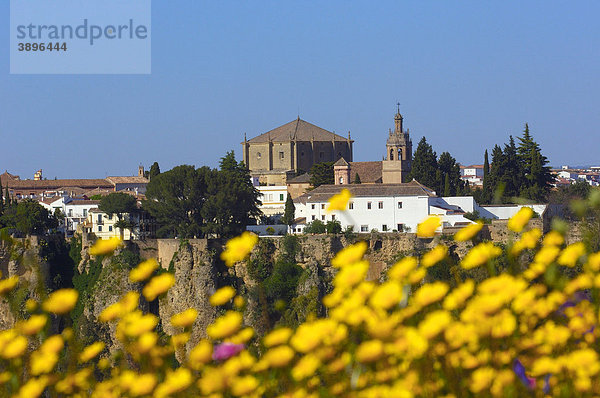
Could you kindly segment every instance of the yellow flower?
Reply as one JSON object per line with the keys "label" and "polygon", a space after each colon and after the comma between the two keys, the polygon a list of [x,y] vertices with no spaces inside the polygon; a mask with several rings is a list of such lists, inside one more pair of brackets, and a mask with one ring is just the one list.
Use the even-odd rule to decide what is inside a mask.
{"label": "yellow flower", "polygon": [[478,394],[484,390],[489,388],[494,380],[496,373],[494,369],[489,367],[482,367],[475,370],[471,376],[470,389],[474,394]]}
{"label": "yellow flower", "polygon": [[79,358],[79,362],[82,363],[86,362],[94,358],[104,349],[105,345],[103,342],[96,342],[88,346],[80,353]]}
{"label": "yellow flower", "polygon": [[181,367],[173,371],[168,371],[164,382],[159,385],[156,389],[154,396],[158,398],[166,397],[186,389],[190,386],[193,380],[191,371],[186,368]]}
{"label": "yellow flower", "polygon": [[152,373],[144,373],[146,374],[136,375],[134,384],[133,382],[129,389],[129,395],[134,396],[141,396],[150,394],[154,389],[157,383],[156,376]]}
{"label": "yellow flower", "polygon": [[365,277],[369,267],[369,262],[364,260],[348,265],[344,266],[336,275],[334,279],[334,286],[338,287],[349,288],[357,284],[362,281]]}
{"label": "yellow flower", "polygon": [[248,342],[254,335],[254,330],[250,327],[246,327],[233,336],[226,340],[229,342],[236,344],[244,344]]}
{"label": "yellow flower", "polygon": [[448,248],[443,245],[438,245],[431,250],[423,255],[421,259],[421,265],[426,268],[428,268],[443,260],[447,256],[448,252]]}
{"label": "yellow flower", "polygon": [[594,272],[598,272],[600,269],[600,252],[589,254],[586,265],[590,270]]}
{"label": "yellow flower", "polygon": [[30,366],[31,374],[35,376],[42,374],[50,373],[54,368],[58,361],[58,356],[56,353],[39,351],[34,351],[31,355],[29,362]]}
{"label": "yellow flower", "polygon": [[19,278],[18,276],[14,276],[10,277],[0,281],[0,295],[3,295],[10,291],[15,287],[18,282]]}
{"label": "yellow flower", "polygon": [[137,337],[154,329],[158,322],[158,318],[151,314],[144,314],[140,311],[135,311],[125,315],[119,322],[117,325],[117,335],[122,341],[125,336],[132,337]]}
{"label": "yellow flower", "polygon": [[442,299],[449,290],[449,286],[443,282],[438,281],[433,283],[424,285],[416,291],[412,298],[412,302],[419,307],[423,307],[430,304],[438,301]]}
{"label": "yellow flower", "polygon": [[171,317],[171,322],[172,326],[176,327],[180,327],[184,328],[192,325],[198,316],[198,312],[194,308],[190,308],[180,313],[176,314]]}
{"label": "yellow flower", "polygon": [[241,261],[247,257],[258,242],[258,236],[250,232],[246,231],[239,236],[231,239],[226,244],[226,250],[222,252],[220,257],[225,263],[229,267],[233,266],[237,262]]}
{"label": "yellow flower", "polygon": [[246,303],[244,298],[238,295],[238,296],[235,297],[233,301],[235,307],[239,309],[243,309]]}
{"label": "yellow flower", "polygon": [[527,249],[533,249],[536,247],[539,240],[542,234],[541,230],[539,228],[535,228],[523,233],[523,234],[520,240],[515,243],[511,249],[511,254],[515,256],[519,254],[522,250]]}
{"label": "yellow flower", "polygon": [[365,363],[371,362],[375,361],[381,357],[383,353],[383,343],[379,340],[370,340],[361,343],[357,348],[356,353],[356,358],[358,362]]}
{"label": "yellow flower", "polygon": [[17,396],[19,398],[37,398],[42,394],[46,387],[48,383],[48,378],[45,376],[38,378],[31,378],[21,387]]}
{"label": "yellow flower", "polygon": [[140,282],[145,280],[149,278],[154,271],[159,267],[158,262],[153,258],[147,260],[142,262],[135,268],[130,271],[129,277],[132,282]]}
{"label": "yellow flower", "polygon": [[122,307],[120,302],[116,302],[103,310],[98,317],[99,322],[109,322],[116,319],[121,316],[122,312]]}
{"label": "yellow flower", "polygon": [[449,325],[453,321],[450,315],[447,311],[440,310],[429,313],[425,318],[419,325],[418,329],[420,334],[424,337],[429,340],[436,336]]}
{"label": "yellow flower", "polygon": [[510,218],[507,225],[510,230],[516,232],[521,232],[525,226],[526,226],[533,214],[533,211],[531,207],[522,207],[515,215]]}
{"label": "yellow flower", "polygon": [[274,330],[269,333],[263,338],[263,342],[266,347],[272,347],[278,345],[285,344],[289,339],[293,332],[290,328],[279,328]]}
{"label": "yellow flower", "polygon": [[421,238],[430,238],[434,236],[436,231],[441,225],[441,220],[439,216],[430,216],[424,220],[419,224],[417,226],[417,236]]}
{"label": "yellow flower", "polygon": [[203,365],[211,361],[212,357],[213,349],[212,344],[207,340],[202,339],[194,348],[190,351],[188,359],[188,363],[191,368],[195,370],[199,370]]}
{"label": "yellow flower", "polygon": [[39,349],[40,352],[53,353],[57,353],[62,350],[64,346],[64,342],[63,338],[59,335],[53,335],[46,339],[42,344]]}
{"label": "yellow flower", "polygon": [[22,333],[26,335],[32,335],[36,334],[46,325],[47,321],[47,316],[44,314],[40,314],[36,315],[32,315],[28,320],[24,321],[19,324],[19,328]]}
{"label": "yellow flower", "polygon": [[140,335],[138,339],[136,347],[139,353],[144,354],[148,352],[155,347],[158,340],[158,336],[153,332],[148,331]]}
{"label": "yellow flower", "polygon": [[477,222],[469,225],[463,228],[457,232],[454,236],[454,240],[460,242],[469,240],[475,237],[483,227],[483,223],[481,221],[477,221]]}
{"label": "yellow flower", "polygon": [[458,308],[463,305],[466,300],[471,296],[474,290],[475,285],[473,280],[469,279],[463,283],[452,290],[444,300],[443,304],[443,308],[447,310],[453,310]]}
{"label": "yellow flower", "polygon": [[386,310],[398,304],[403,297],[403,290],[401,285],[394,281],[389,281],[382,284],[376,288],[372,295],[370,299],[370,304],[375,308],[381,308]]}
{"label": "yellow flower", "polygon": [[398,262],[392,266],[388,272],[388,278],[395,280],[400,280],[404,278],[412,271],[417,267],[417,262],[416,258],[409,256],[402,259]]}
{"label": "yellow flower", "polygon": [[78,297],[78,292],[73,289],[61,289],[51,293],[46,301],[42,304],[42,308],[46,311],[57,314],[65,314],[71,311],[74,307],[77,301]]}
{"label": "yellow flower", "polygon": [[145,297],[148,301],[153,301],[160,295],[167,292],[175,283],[175,279],[173,275],[169,273],[163,273],[163,274],[153,277],[143,289],[142,292]]}
{"label": "yellow flower", "polygon": [[327,213],[338,210],[339,211],[344,211],[347,209],[348,203],[352,195],[348,189],[343,189],[340,193],[333,196],[329,199],[327,209]]}
{"label": "yellow flower", "polygon": [[231,300],[235,295],[236,291],[232,286],[226,286],[219,289],[210,297],[209,301],[212,306],[220,306],[225,304]]}
{"label": "yellow flower", "polygon": [[232,335],[238,331],[243,321],[242,316],[239,312],[232,311],[228,311],[226,314],[216,319],[214,323],[213,323],[207,327],[207,333],[212,339],[218,340],[226,338]]}
{"label": "yellow flower", "polygon": [[248,394],[252,392],[257,388],[259,384],[258,380],[254,377],[250,375],[239,377],[234,378],[232,382],[231,391],[234,396],[243,396]]}
{"label": "yellow flower", "polygon": [[336,268],[341,268],[346,265],[352,264],[361,260],[366,252],[368,246],[366,241],[362,241],[346,247],[338,252],[335,257],[331,261],[331,265]]}
{"label": "yellow flower", "polygon": [[27,338],[21,335],[17,335],[11,340],[7,344],[3,349],[1,353],[0,353],[3,358],[8,359],[13,359],[22,356],[27,348],[28,342]]}
{"label": "yellow flower", "polygon": [[543,245],[546,246],[559,246],[563,244],[564,243],[564,239],[562,235],[558,232],[554,230],[553,230],[548,233],[545,236],[543,241]]}
{"label": "yellow flower", "polygon": [[321,364],[320,360],[314,355],[308,354],[300,359],[291,371],[292,376],[296,381],[300,381],[308,377],[313,375],[317,369]]}
{"label": "yellow flower", "polygon": [[576,242],[566,247],[562,252],[559,257],[557,262],[561,265],[573,268],[576,264],[578,259],[585,254],[586,250],[585,251],[585,246],[583,242]]}
{"label": "yellow flower", "polygon": [[188,342],[190,337],[190,333],[179,333],[181,334],[176,334],[172,336],[171,337],[171,341],[174,347],[179,347],[184,345]]}
{"label": "yellow flower", "polygon": [[286,366],[293,358],[295,354],[293,350],[288,346],[283,345],[272,348],[266,352],[263,358],[270,366],[274,368],[278,368]]}
{"label": "yellow flower", "polygon": [[470,269],[484,264],[488,261],[500,255],[503,251],[498,247],[494,246],[492,242],[484,242],[486,243],[481,243],[471,249],[463,259],[461,262],[462,267],[465,269]]}
{"label": "yellow flower", "polygon": [[118,237],[113,237],[107,240],[101,239],[97,240],[95,244],[89,249],[89,254],[93,256],[112,254],[118,247],[122,245],[122,240]]}

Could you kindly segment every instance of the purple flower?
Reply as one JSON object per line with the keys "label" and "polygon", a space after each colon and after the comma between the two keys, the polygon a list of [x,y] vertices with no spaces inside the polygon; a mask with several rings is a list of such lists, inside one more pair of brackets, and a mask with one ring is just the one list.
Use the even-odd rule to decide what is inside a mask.
{"label": "purple flower", "polygon": [[525,373],[525,368],[521,362],[517,359],[515,359],[513,363],[513,370],[517,376],[518,376],[521,381],[528,389],[532,390],[534,389],[536,384],[536,380],[533,378],[528,377]]}
{"label": "purple flower", "polygon": [[242,344],[236,344],[226,342],[215,346],[212,358],[217,361],[225,360],[235,355],[244,349],[246,347]]}

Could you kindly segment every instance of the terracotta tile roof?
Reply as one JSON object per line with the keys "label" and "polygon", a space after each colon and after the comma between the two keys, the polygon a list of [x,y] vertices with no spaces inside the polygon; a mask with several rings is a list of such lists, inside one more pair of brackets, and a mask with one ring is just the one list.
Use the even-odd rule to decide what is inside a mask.
{"label": "terracotta tile roof", "polygon": [[0,181],[1,181],[3,186],[5,185],[5,181],[9,181],[20,180],[20,177],[16,175],[12,175],[6,171],[0,175]]}
{"label": "terracotta tile roof", "polygon": [[348,162],[342,157],[341,158],[337,160],[334,164],[334,166],[349,166]]}
{"label": "terracotta tile roof", "polygon": [[138,176],[110,176],[112,177],[108,177],[105,179],[114,184],[146,184],[150,181],[144,177]]}
{"label": "terracotta tile roof", "polygon": [[67,206],[72,205],[96,205],[96,206],[100,204],[100,201],[98,200],[75,199],[74,199],[72,200],[66,204]]}
{"label": "terracotta tile roof", "polygon": [[10,189],[19,189],[54,190],[62,188],[75,188],[75,187],[84,189],[103,188],[113,188],[113,184],[105,179],[59,179],[55,180],[17,180],[7,181]]}
{"label": "terracotta tile roof", "polygon": [[302,195],[294,201],[298,203],[319,202],[324,202],[328,201],[330,197],[340,192],[342,188],[349,189],[353,197],[379,197],[402,196],[423,196],[436,197],[434,191],[426,187],[418,182],[414,180],[408,183],[396,184],[351,184],[342,186],[338,185],[322,185],[309,192]]}
{"label": "terracotta tile roof", "polygon": [[287,184],[300,183],[308,183],[310,180],[310,176],[308,173],[304,173],[287,181]]}
{"label": "terracotta tile roof", "polygon": [[273,142],[287,142],[294,139],[301,141],[309,141],[314,138],[315,141],[347,141],[347,138],[341,136],[331,132],[298,118],[281,126],[248,140],[249,143],[261,143],[268,142],[270,138]]}
{"label": "terracotta tile roof", "polygon": [[461,170],[462,169],[469,168],[479,168],[483,169],[484,167],[484,165],[472,165],[466,166],[460,165]]}
{"label": "terracotta tile roof", "polygon": [[361,183],[382,183],[382,161],[369,161],[367,162],[350,162],[350,180],[353,181],[357,172],[358,173],[361,181]]}

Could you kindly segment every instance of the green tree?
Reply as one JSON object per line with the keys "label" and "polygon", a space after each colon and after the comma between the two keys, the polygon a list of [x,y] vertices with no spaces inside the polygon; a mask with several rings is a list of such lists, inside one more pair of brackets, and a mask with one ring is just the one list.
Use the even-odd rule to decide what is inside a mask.
{"label": "green tree", "polygon": [[352,183],[357,184],[361,184],[361,180],[359,175],[357,172],[355,175],[354,182]]}
{"label": "green tree", "polygon": [[518,155],[524,175],[520,191],[520,196],[536,201],[545,201],[552,187],[554,180],[550,167],[547,166],[548,162],[547,158],[542,155],[539,145],[533,139],[530,133],[528,124],[526,122],[522,137],[518,137],[520,142],[517,151]]}
{"label": "green tree", "polygon": [[20,232],[26,235],[45,235],[48,231],[57,227],[58,223],[55,217],[46,209],[36,201],[31,199],[26,199],[16,204],[9,207],[2,218],[3,224]]}
{"label": "green tree", "polygon": [[10,194],[8,184],[8,182],[5,188],[5,193],[4,197],[5,203],[5,207],[7,207],[9,206],[11,202],[10,198]]}
{"label": "green tree", "polygon": [[490,167],[487,148],[484,154],[484,159],[483,182],[483,188],[480,193],[480,204],[490,203],[492,196],[490,192]]}
{"label": "green tree", "polygon": [[416,150],[413,156],[411,171],[409,175],[409,179],[414,179],[426,186],[432,189],[438,189],[439,187],[437,171],[438,171],[437,160],[436,154],[427,142],[424,136],[419,142]]}
{"label": "green tree", "polygon": [[151,166],[149,171],[148,178],[151,179],[154,177],[155,177],[160,174],[160,168],[158,162],[154,162]]}
{"label": "green tree", "polygon": [[201,213],[205,221],[203,232],[207,234],[213,234],[223,238],[237,235],[243,232],[248,224],[252,224],[255,219],[259,217],[261,213],[257,206],[260,204],[258,191],[252,184],[249,172],[243,162],[236,162],[234,152],[230,151],[221,159],[219,171],[211,173],[207,186],[207,196]]}
{"label": "green tree", "polygon": [[445,174],[444,190],[443,192],[445,193],[442,195],[446,197],[451,196],[450,183],[450,179],[449,174]]}
{"label": "green tree", "polygon": [[306,225],[305,230],[304,228],[304,233],[315,234],[321,234],[326,233],[326,227],[324,223],[319,220],[314,220]]}
{"label": "green tree", "polygon": [[120,192],[116,192],[105,196],[100,199],[99,209],[109,215],[116,215],[118,219],[114,226],[119,229],[121,239],[123,239],[125,229],[132,229],[134,225],[128,220],[123,219],[125,214],[131,214],[137,210],[137,201],[133,196]]}
{"label": "green tree", "polygon": [[329,234],[338,234],[342,232],[342,229],[340,221],[336,220],[330,220],[332,221],[328,221],[325,225],[326,232]]}
{"label": "green tree", "polygon": [[309,172],[310,176],[310,184],[315,188],[321,185],[328,184],[334,184],[334,171],[333,166],[334,162],[322,162],[313,164]]}
{"label": "green tree", "polygon": [[[456,160],[451,156],[449,152],[443,152],[439,157],[437,164],[442,176],[444,176],[441,180],[437,192],[443,192],[445,196],[455,196],[462,192],[463,186],[463,182],[460,176],[460,167]],[[446,180],[448,180],[447,187],[448,185],[448,190],[446,190]]]}
{"label": "green tree", "polygon": [[290,194],[288,192],[286,201],[285,206],[284,214],[282,218],[282,222],[287,225],[290,226],[292,225],[295,218],[295,206],[292,199]]}
{"label": "green tree", "polygon": [[208,180],[213,171],[207,167],[196,169],[192,166],[186,165],[180,165],[151,179],[147,186],[146,193],[146,199],[143,203],[143,207],[150,215],[156,219],[158,224],[157,235],[161,237],[171,237],[190,238],[196,236],[202,236],[203,219],[201,213],[203,205],[206,199]]}

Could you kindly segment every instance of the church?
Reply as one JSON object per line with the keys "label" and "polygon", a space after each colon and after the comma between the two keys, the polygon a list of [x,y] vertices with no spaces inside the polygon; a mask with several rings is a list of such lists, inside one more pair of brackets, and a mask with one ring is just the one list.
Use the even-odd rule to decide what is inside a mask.
{"label": "church", "polygon": [[289,191],[295,191],[291,186],[296,182],[307,185],[307,177],[303,173],[309,171],[313,164],[323,162],[335,162],[334,167],[335,184],[349,184],[359,180],[362,184],[377,183],[400,183],[407,178],[411,168],[412,154],[412,142],[408,131],[403,129],[403,118],[398,109],[394,119],[394,129],[389,129],[383,161],[353,162],[353,141],[350,136],[343,137],[298,118],[295,120],[248,140],[245,135],[243,143],[243,160],[248,168],[253,179],[263,185],[288,185]]}

